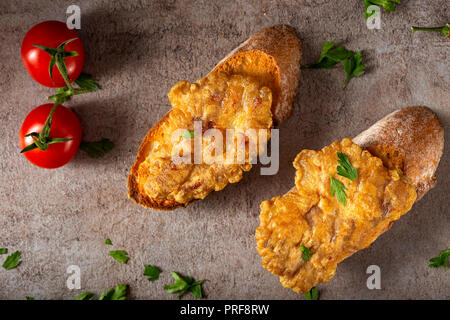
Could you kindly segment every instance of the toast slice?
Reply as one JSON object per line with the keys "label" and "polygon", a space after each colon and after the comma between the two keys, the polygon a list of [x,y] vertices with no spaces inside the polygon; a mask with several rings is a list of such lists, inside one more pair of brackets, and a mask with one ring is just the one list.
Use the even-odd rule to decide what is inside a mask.
{"label": "toast slice", "polygon": [[[284,120],[289,117],[292,112],[292,105],[297,89],[300,75],[301,53],[301,43],[292,27],[281,25],[264,29],[252,36],[228,55],[214,67],[207,77],[213,76],[218,73],[234,76],[250,77],[258,82],[261,87],[269,88],[271,92],[271,111],[273,124],[279,124]],[[150,174],[143,164],[152,152],[154,145],[164,135],[165,125],[171,118],[172,109],[150,129],[140,145],[136,159],[128,177],[128,196],[135,202],[145,207],[160,210],[172,210],[179,207],[184,207],[194,200],[184,203],[177,202],[173,199],[158,198],[149,196],[145,186]],[[234,179],[234,183],[241,179]]]}
{"label": "toast slice", "polygon": [[[297,156],[294,162],[296,170],[295,187],[285,194],[261,203],[260,224],[255,233],[258,252],[262,258],[262,265],[268,270],[279,277],[282,285],[299,293],[305,293],[317,284],[329,281],[335,274],[338,263],[360,250],[366,248],[391,227],[392,223],[410,210],[414,202],[418,200],[436,184],[435,172],[443,152],[444,140],[444,131],[437,117],[430,109],[423,107],[408,107],[390,114],[359,135],[352,141],[348,138],[335,142],[319,151],[303,150]],[[356,177],[337,175],[338,152],[344,153],[351,166],[357,169]],[[309,253],[306,258],[302,254],[307,248]],[[337,187],[340,183],[342,187],[340,196]]]}
{"label": "toast slice", "polygon": [[415,186],[417,194],[417,201],[421,199],[427,192],[435,186],[437,181],[435,175],[444,147],[444,131],[436,114],[426,107],[407,107],[398,110],[388,115],[363,132],[353,139],[354,142],[374,155],[382,159],[384,164],[388,168],[395,168],[401,171],[412,183]]}

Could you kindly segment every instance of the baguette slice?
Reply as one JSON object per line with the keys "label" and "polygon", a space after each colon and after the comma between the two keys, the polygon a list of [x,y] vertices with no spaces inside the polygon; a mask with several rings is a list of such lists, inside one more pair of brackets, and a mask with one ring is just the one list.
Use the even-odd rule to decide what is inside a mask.
{"label": "baguette slice", "polygon": [[[319,151],[304,150],[297,157],[305,157],[310,151],[317,158],[297,164],[296,179],[306,177],[307,181],[300,191],[296,186],[282,196],[261,203],[260,225],[255,232],[258,253],[262,256],[262,265],[272,273],[279,276],[282,285],[299,293],[305,293],[318,284],[329,281],[335,274],[338,263],[347,258],[357,251],[368,247],[380,235],[389,229],[393,222],[409,211],[414,202],[418,200],[436,184],[435,174],[444,148],[444,131],[437,117],[430,109],[423,107],[407,107],[391,113],[353,139],[352,145],[357,147],[356,154],[361,154],[361,149],[366,149],[372,159],[381,159],[380,165],[384,166],[399,177],[394,184],[387,185],[382,193],[385,197],[382,204],[373,206],[374,215],[368,214],[367,208],[371,208],[374,200],[373,187],[384,179],[377,180],[366,189],[359,181],[357,186],[347,184],[348,189],[359,193],[359,198],[368,196],[367,203],[362,200],[357,208],[354,201],[348,208],[349,212],[345,212],[332,194],[331,200],[327,196],[328,191],[322,192],[324,181],[321,167],[326,172],[331,169],[329,163],[321,162],[331,158],[322,155],[325,149],[332,150],[333,145],[341,146],[342,142],[337,142]],[[305,261],[299,250],[302,244],[313,251],[314,258]],[[305,174],[309,162],[319,166],[317,176],[309,171]],[[373,177],[373,173],[368,172],[366,167],[360,167],[361,173],[365,170],[366,181]],[[301,192],[311,192],[312,201]],[[377,171],[376,165],[372,167],[373,172]],[[335,159],[331,167],[336,168]],[[319,192],[324,196],[317,199]],[[345,139],[347,144],[352,141]]]}
{"label": "baguette slice", "polygon": [[[220,72],[232,75],[236,74],[255,78],[262,85],[272,90],[272,104],[271,108],[274,124],[279,124],[284,120],[289,117],[292,112],[292,105],[297,89],[300,75],[301,53],[301,42],[297,37],[293,28],[285,25],[278,25],[259,31],[235,49],[216,65],[210,73]],[[172,210],[179,207],[185,207],[188,203],[182,204],[170,199],[157,199],[149,197],[144,190],[144,186],[146,179],[146,173],[139,169],[141,163],[145,160],[152,148],[154,141],[160,134],[162,123],[168,119],[170,111],[150,129],[140,145],[136,159],[128,177],[128,196],[135,202],[145,207],[160,210]]]}
{"label": "baguette slice", "polygon": [[354,142],[374,155],[382,159],[385,166],[390,169],[395,168],[401,171],[411,182],[415,186],[417,194],[417,201],[421,199],[427,192],[435,186],[437,181],[435,175],[444,147],[444,131],[436,114],[426,107],[407,107],[398,110],[388,115],[363,132],[353,139]]}

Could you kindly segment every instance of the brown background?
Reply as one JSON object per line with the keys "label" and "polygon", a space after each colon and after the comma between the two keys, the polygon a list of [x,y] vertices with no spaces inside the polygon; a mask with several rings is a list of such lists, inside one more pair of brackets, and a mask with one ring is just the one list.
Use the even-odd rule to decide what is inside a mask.
{"label": "brown background", "polygon": [[[363,5],[361,0],[235,1],[79,1],[82,10],[81,35],[87,54],[84,71],[94,74],[103,89],[96,93],[76,97],[66,104],[76,112],[83,125],[85,139],[91,140],[107,137],[116,142],[116,148],[104,158],[95,160],[80,152],[70,164],[57,170],[45,170],[35,167],[19,154],[18,133],[22,121],[31,109],[43,103],[53,91],[34,82],[25,71],[20,58],[20,45],[26,31],[38,22],[52,19],[65,20],[67,7],[74,1],[32,1],[2,0],[0,4],[0,110],[2,139],[0,145],[0,246],[22,251],[22,265],[11,271],[0,270],[0,298],[22,299],[27,295],[42,299],[71,299],[87,289],[99,295],[102,290],[123,282],[130,285],[130,298],[140,299],[149,298],[173,299],[162,287],[172,281],[169,272],[173,270],[202,279],[210,279],[203,287],[208,298],[291,299],[304,298],[280,286],[279,280],[264,269],[255,248],[254,232],[258,224],[259,205],[261,201],[286,192],[293,185],[294,171],[291,162],[302,148],[318,148],[344,137],[352,137],[391,111],[410,105],[424,105],[433,109],[439,116],[445,128],[448,142],[450,117],[449,40],[438,34],[414,34],[408,29],[411,24],[435,26],[449,22],[450,3],[446,0],[403,1],[395,13],[388,15],[382,11],[382,30],[368,30],[363,19]],[[273,176],[260,176],[258,167],[247,174],[243,180],[188,207],[171,213],[155,212],[141,208],[127,199],[126,179],[141,140],[147,131],[169,108],[167,92],[176,82],[186,79],[193,81],[205,75],[225,54],[260,28],[282,23],[294,26],[304,46],[303,62],[309,63],[318,58],[323,41],[333,40],[354,50],[363,50],[368,74],[351,81],[346,91],[341,90],[345,75],[342,66],[334,70],[309,70],[302,73],[293,116],[282,125],[280,133],[280,172]],[[339,265],[337,274],[330,283],[320,285],[322,299],[383,299],[450,298],[450,272],[427,268],[428,260],[450,246],[449,177],[449,155],[446,151],[437,173],[439,184],[404,217],[369,248],[359,252]],[[365,269],[372,264],[380,265],[382,275],[382,290],[367,290]],[[66,268],[72,264],[80,266],[82,273],[82,291],[66,289]],[[165,271],[158,282],[149,283],[143,275],[143,264],[154,264]],[[108,250],[126,249],[131,259],[126,266],[108,257]],[[106,237],[113,239],[114,247],[103,245]]]}

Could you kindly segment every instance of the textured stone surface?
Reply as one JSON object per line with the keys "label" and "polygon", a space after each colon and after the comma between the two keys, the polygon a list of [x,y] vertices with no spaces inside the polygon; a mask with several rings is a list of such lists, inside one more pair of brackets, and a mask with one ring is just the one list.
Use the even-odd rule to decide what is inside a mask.
{"label": "textured stone surface", "polygon": [[[230,1],[226,5],[221,1],[79,1],[82,11],[82,28],[80,32],[87,54],[85,71],[93,74],[102,86],[102,91],[78,97],[67,103],[78,115],[83,125],[85,140],[107,137],[115,141],[117,147],[103,159],[95,160],[80,152],[66,167],[50,171],[33,167],[19,152],[18,133],[22,120],[32,108],[45,102],[52,90],[38,85],[27,75],[20,58],[21,41],[27,30],[40,21],[52,19],[65,20],[65,10],[73,1],[36,1],[2,0],[0,4],[0,62],[0,116],[2,125],[0,199],[0,246],[22,251],[22,265],[11,271],[0,270],[0,299],[22,299],[27,295],[42,299],[71,299],[86,289],[98,293],[121,282],[131,284],[130,297],[138,299],[150,298],[172,299],[162,288],[172,280],[169,271],[175,270],[199,278],[210,279],[204,286],[208,298],[291,299],[304,298],[280,286],[279,280],[264,269],[255,248],[254,231],[258,224],[259,202],[287,191],[294,184],[294,169],[291,162],[302,148],[319,148],[345,136],[352,137],[386,114],[398,108],[411,105],[425,105],[436,111],[445,127],[448,142],[450,117],[449,40],[437,34],[412,34],[408,28],[411,24],[435,26],[448,22],[450,5],[447,0],[403,1],[395,13],[382,15],[382,30],[372,31],[365,27],[360,0],[338,0]],[[303,41],[305,64],[318,58],[323,41],[333,40],[354,50],[363,50],[368,67],[367,74],[352,81],[345,91],[340,90],[345,76],[341,68],[334,70],[310,70],[303,72],[293,114],[280,128],[280,172],[273,176],[261,176],[257,167],[239,183],[228,187],[187,208],[168,213],[145,210],[127,199],[126,179],[141,140],[147,131],[169,108],[166,92],[178,81],[186,79],[193,81],[205,74],[231,49],[261,28],[281,23],[293,25]],[[450,276],[444,270],[427,268],[428,260],[449,246],[450,214],[448,206],[450,183],[449,153],[445,152],[437,173],[439,183],[412,210],[369,248],[359,252],[339,265],[337,274],[331,282],[320,286],[322,299],[383,299],[450,298]],[[372,264],[380,265],[382,273],[382,289],[370,291],[366,286],[366,268]],[[80,266],[82,273],[82,290],[68,290],[66,268],[72,264]],[[158,282],[150,283],[142,276],[143,264],[154,264],[165,271]],[[113,249],[126,249],[131,259],[126,266],[118,263],[107,254]],[[106,237],[113,239],[114,247],[103,245]]]}

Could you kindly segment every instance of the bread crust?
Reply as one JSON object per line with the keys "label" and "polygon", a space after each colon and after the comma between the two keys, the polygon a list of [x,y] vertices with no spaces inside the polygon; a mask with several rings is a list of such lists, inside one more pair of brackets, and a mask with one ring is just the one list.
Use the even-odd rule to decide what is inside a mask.
{"label": "bread crust", "polygon": [[[210,73],[218,71],[228,73],[254,76],[264,85],[268,86],[276,99],[272,104],[273,120],[277,125],[291,115],[293,102],[297,89],[300,76],[301,52],[301,42],[297,37],[293,28],[285,25],[278,25],[258,31],[246,41],[232,51],[213,68]],[[150,129],[144,138],[138,150],[136,160],[130,171],[127,182],[128,190],[128,196],[136,203],[148,208],[170,211],[180,207],[185,207],[192,202],[183,204],[172,200],[150,198],[144,191],[144,183],[140,183],[139,167],[141,163],[145,161],[146,157],[152,148],[152,144],[163,121],[169,117],[170,111]]]}
{"label": "bread crust", "polygon": [[388,115],[363,132],[353,139],[354,142],[374,155],[380,157],[388,168],[394,167],[402,171],[415,187],[418,201],[431,189],[435,186],[437,181],[435,175],[444,147],[444,130],[436,114],[427,107],[419,107],[415,106],[400,109]]}
{"label": "bread crust", "polygon": [[[236,74],[243,73],[248,75],[253,73],[258,78],[262,78],[260,73],[263,73],[262,76],[269,79],[273,77],[272,82],[266,83],[272,91],[274,99],[272,106],[272,112],[275,124],[278,125],[292,114],[293,106],[293,101],[297,91],[300,75],[300,71],[302,48],[301,42],[296,35],[294,28],[286,25],[278,25],[264,29],[256,33],[232,51],[213,68],[212,72],[217,71],[228,72]],[[262,56],[267,56],[267,60],[262,62],[264,69],[260,72],[247,66],[246,63],[253,63]],[[251,61],[244,61],[244,57]]]}

